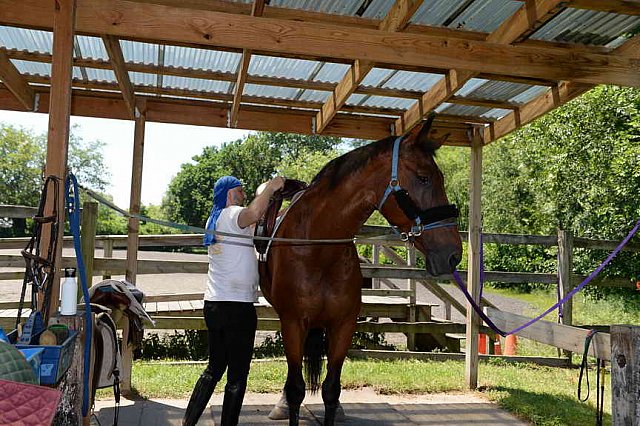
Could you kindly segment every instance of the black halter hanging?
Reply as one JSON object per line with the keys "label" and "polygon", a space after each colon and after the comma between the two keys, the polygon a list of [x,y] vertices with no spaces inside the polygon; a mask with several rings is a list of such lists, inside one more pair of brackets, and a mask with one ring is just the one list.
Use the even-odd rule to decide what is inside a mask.
{"label": "black halter hanging", "polygon": [[424,210],[419,209],[406,190],[399,185],[398,174],[399,149],[402,137],[400,136],[395,139],[392,154],[392,164],[391,179],[377,208],[381,210],[389,195],[393,194],[399,206],[406,216],[415,223],[408,232],[399,233],[402,240],[406,241],[411,238],[420,236],[423,231],[444,227],[449,227],[458,225],[455,221],[451,221],[459,216],[459,212],[456,206],[452,204],[444,205],[431,208]]}

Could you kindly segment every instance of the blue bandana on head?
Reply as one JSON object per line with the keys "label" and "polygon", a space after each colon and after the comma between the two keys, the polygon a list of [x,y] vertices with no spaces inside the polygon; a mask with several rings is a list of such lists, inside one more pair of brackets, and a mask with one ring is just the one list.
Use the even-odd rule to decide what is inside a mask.
{"label": "blue bandana on head", "polygon": [[213,206],[206,224],[206,230],[209,232],[205,232],[203,242],[204,246],[208,246],[216,243],[215,235],[211,232],[216,230],[216,223],[222,211],[226,206],[227,202],[227,195],[229,190],[243,185],[238,179],[232,176],[224,176],[216,181],[213,191]]}

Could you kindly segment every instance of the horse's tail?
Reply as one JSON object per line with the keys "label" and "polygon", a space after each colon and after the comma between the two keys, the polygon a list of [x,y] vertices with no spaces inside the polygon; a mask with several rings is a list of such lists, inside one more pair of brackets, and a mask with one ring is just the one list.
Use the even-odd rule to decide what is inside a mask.
{"label": "horse's tail", "polygon": [[306,377],[306,381],[312,393],[316,393],[319,388],[319,383],[323,365],[323,356],[325,353],[325,330],[321,328],[310,329],[305,341],[304,356],[304,362]]}

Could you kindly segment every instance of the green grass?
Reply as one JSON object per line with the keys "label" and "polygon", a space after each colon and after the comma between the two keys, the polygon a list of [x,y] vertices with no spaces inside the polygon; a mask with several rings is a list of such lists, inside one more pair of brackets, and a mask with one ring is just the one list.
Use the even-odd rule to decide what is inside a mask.
{"label": "green grass", "polygon": [[[589,404],[580,403],[576,397],[578,369],[563,369],[499,362],[481,363],[479,371],[479,388],[481,394],[526,421],[543,426],[590,424],[594,422],[595,377],[592,377],[592,397]],[[465,391],[464,362],[346,360],[341,382],[344,389],[355,389],[363,387],[371,387],[381,394],[415,394]],[[188,398],[204,365],[163,365],[147,362],[135,362],[133,372],[133,381],[136,392],[143,398]],[[286,364],[282,361],[253,362],[247,389],[253,393],[280,392],[286,373]],[[611,424],[610,389],[606,389],[605,401],[605,424]],[[99,396],[108,397],[109,393],[102,390]],[[218,386],[217,393],[224,387]]]}

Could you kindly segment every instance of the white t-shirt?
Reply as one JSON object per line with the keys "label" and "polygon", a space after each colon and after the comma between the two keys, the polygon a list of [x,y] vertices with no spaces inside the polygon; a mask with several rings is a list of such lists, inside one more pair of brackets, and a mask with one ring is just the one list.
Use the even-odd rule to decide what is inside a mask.
{"label": "white t-shirt", "polygon": [[[251,239],[215,235],[217,242],[208,247],[208,257],[209,263],[207,285],[204,297],[205,300],[218,301],[257,302],[257,289],[259,277],[257,259],[253,243]],[[238,221],[239,215],[243,208],[239,206],[230,206],[223,209],[216,223],[216,231],[253,236],[253,227],[240,228]]]}

